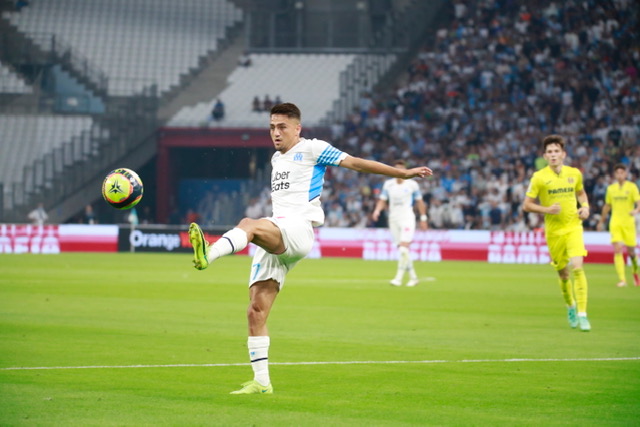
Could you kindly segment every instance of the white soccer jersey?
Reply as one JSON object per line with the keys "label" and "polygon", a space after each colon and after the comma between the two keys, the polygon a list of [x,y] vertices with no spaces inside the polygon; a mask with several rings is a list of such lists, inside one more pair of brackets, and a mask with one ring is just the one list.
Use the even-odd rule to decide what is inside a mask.
{"label": "white soccer jersey", "polygon": [[389,221],[400,222],[411,221],[415,222],[415,215],[413,207],[415,201],[422,198],[417,182],[413,180],[403,180],[399,182],[394,178],[384,182],[381,194],[380,199],[387,201],[389,214]]}
{"label": "white soccer jersey", "polygon": [[297,144],[284,154],[278,152],[274,153],[271,161],[272,165],[271,184],[273,216],[277,218],[298,217],[311,221],[313,226],[321,226],[324,222],[324,212],[321,206],[320,197],[323,187],[325,170],[328,165],[337,166],[348,154],[337,149],[327,142],[322,140],[301,138]]}

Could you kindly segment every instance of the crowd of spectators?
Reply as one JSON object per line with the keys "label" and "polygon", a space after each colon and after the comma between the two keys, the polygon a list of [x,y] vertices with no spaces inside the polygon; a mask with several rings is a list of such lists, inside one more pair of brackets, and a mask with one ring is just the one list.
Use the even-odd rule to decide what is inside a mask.
{"label": "crowd of spectators", "polygon": [[[438,30],[435,41],[424,46],[409,66],[404,81],[391,91],[363,93],[358,107],[347,120],[332,127],[332,143],[351,154],[388,163],[402,157],[413,165],[427,165],[434,170],[434,178],[420,182],[429,210],[430,227],[436,228],[530,230],[542,225],[539,215],[524,215],[520,208],[531,174],[545,164],[541,156],[540,142],[546,134],[559,133],[567,138],[568,164],[581,168],[594,213],[586,225],[587,229],[595,227],[606,187],[611,182],[612,168],[615,163],[627,163],[634,181],[640,176],[640,109],[638,76],[640,53],[638,38],[638,4],[630,0],[567,0],[563,2],[506,0],[463,0],[452,3],[450,23]],[[369,219],[384,177],[362,176],[342,168],[328,168],[330,184],[322,195],[329,226],[377,226]]]}

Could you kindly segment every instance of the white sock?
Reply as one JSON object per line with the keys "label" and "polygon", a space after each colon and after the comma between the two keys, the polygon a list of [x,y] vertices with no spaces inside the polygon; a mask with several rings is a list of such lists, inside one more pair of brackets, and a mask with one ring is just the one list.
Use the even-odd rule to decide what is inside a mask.
{"label": "white sock", "polygon": [[270,385],[269,369],[268,366],[268,353],[270,342],[269,336],[248,336],[248,346],[251,365],[254,372],[254,380],[264,386]]}
{"label": "white sock", "polygon": [[415,280],[417,279],[417,275],[415,270],[413,266],[413,261],[409,252],[407,256],[408,261],[407,266],[407,270],[409,274],[409,276],[411,280]]}
{"label": "white sock", "polygon": [[398,256],[399,254],[398,263],[398,267],[396,276],[396,280],[400,280],[403,278],[404,274],[407,269],[408,264],[410,260],[409,252],[408,248],[403,246],[399,246],[398,249]]}
{"label": "white sock", "polygon": [[212,262],[218,258],[224,256],[240,251],[246,247],[248,243],[248,238],[246,233],[244,230],[237,228],[233,228],[222,235],[222,237],[211,246],[207,257],[209,262]]}

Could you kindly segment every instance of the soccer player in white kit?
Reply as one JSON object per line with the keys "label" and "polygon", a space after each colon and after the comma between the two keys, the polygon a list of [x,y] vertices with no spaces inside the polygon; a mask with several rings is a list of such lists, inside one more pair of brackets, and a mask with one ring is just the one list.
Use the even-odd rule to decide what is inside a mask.
{"label": "soccer player in white kit", "polygon": [[257,219],[245,218],[209,247],[199,226],[194,223],[190,224],[189,231],[190,240],[194,250],[194,267],[200,270],[207,268],[216,259],[242,250],[250,241],[259,247],[254,254],[249,280],[249,291],[250,301],[247,312],[248,326],[248,348],[254,379],[245,383],[231,394],[273,394],[268,365],[268,353],[270,342],[267,325],[268,316],[277,295],[284,284],[286,273],[311,251],[315,236],[312,228],[324,224],[324,215],[320,200],[326,166],[340,166],[360,172],[372,173],[406,179],[431,175],[432,171],[425,166],[408,169],[397,168],[374,161],[351,156],[335,148],[325,141],[301,137],[301,113],[296,105],[288,103],[274,105],[270,112],[270,134],[276,150],[272,158],[271,188],[273,213],[271,217]]}
{"label": "soccer player in white kit", "polygon": [[[372,220],[377,221],[382,211],[386,208],[388,209],[388,223],[393,239],[398,249],[398,262],[396,275],[389,283],[394,286],[401,286],[405,273],[409,273],[409,280],[407,286],[412,287],[417,285],[419,281],[415,271],[410,253],[410,246],[413,240],[416,227],[416,218],[414,207],[417,207],[420,215],[420,230],[428,229],[426,210],[426,205],[422,198],[422,194],[416,181],[397,178],[385,181],[379,198],[372,214]],[[402,160],[397,160],[394,164],[397,168],[406,169],[406,163]]]}

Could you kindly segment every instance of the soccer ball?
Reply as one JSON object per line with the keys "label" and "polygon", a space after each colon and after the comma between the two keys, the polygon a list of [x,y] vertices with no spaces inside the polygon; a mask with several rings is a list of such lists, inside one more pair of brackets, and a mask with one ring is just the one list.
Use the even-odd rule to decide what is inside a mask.
{"label": "soccer ball", "polygon": [[102,189],[102,195],[106,202],[110,204],[114,208],[123,210],[132,208],[138,204],[143,195],[143,184],[137,173],[130,169],[124,168],[118,168],[108,173],[103,182]]}

